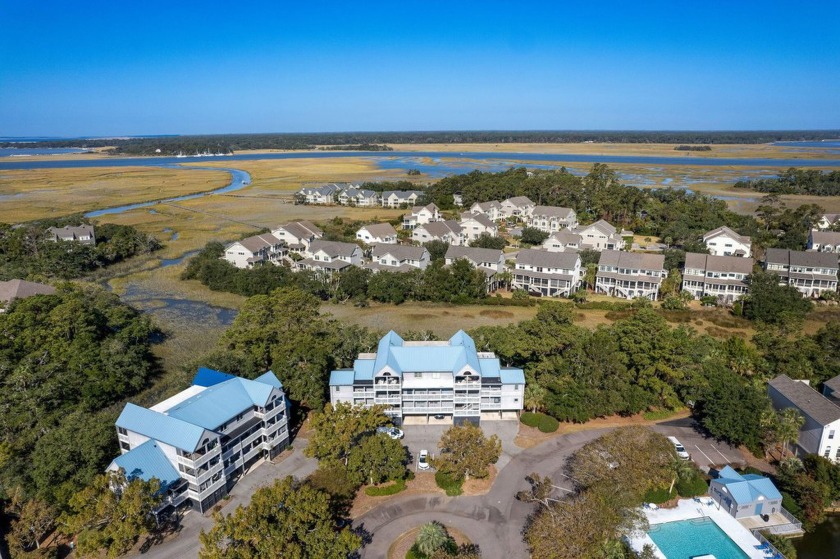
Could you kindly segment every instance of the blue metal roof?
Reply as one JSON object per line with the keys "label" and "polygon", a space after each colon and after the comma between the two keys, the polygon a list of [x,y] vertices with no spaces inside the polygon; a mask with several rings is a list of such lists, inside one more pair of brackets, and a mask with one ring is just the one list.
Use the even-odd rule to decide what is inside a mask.
{"label": "blue metal roof", "polygon": [[744,475],[738,474],[735,470],[726,465],[719,473],[719,477],[714,481],[725,487],[734,500],[739,505],[745,505],[757,502],[761,500],[777,500],[783,497],[769,478],[763,476],[752,474]]}
{"label": "blue metal roof", "polygon": [[115,459],[111,462],[125,471],[126,479],[131,480],[137,478],[147,481],[153,478],[159,479],[161,485],[161,489],[165,489],[168,485],[179,481],[180,477],[178,473],[155,441],[151,439]]}
{"label": "blue metal roof", "polygon": [[354,370],[336,370],[331,372],[330,377],[329,386],[352,386],[354,383]]}
{"label": "blue metal roof", "polygon": [[495,358],[482,358],[478,360],[482,377],[500,377],[500,364],[499,359]]}
{"label": "blue metal roof", "polygon": [[282,389],[282,383],[271,370],[253,380],[256,382],[267,384],[275,388]]}
{"label": "blue metal roof", "polygon": [[233,375],[200,366],[192,382],[193,385],[208,387],[218,384],[236,377]]}
{"label": "blue metal roof", "polygon": [[500,376],[502,384],[525,384],[525,378],[524,373],[522,369],[500,369]]}
{"label": "blue metal roof", "polygon": [[224,382],[212,386],[173,407],[166,413],[170,416],[212,430],[239,414],[244,412],[255,406],[265,406],[274,387],[270,384],[235,377]]}
{"label": "blue metal roof", "polygon": [[374,373],[375,359],[357,359],[354,363],[355,378],[358,380],[372,380],[374,377]]}
{"label": "blue metal roof", "polygon": [[141,407],[128,402],[117,420],[115,425],[178,448],[192,452],[198,447],[205,430],[201,427],[183,420]]}

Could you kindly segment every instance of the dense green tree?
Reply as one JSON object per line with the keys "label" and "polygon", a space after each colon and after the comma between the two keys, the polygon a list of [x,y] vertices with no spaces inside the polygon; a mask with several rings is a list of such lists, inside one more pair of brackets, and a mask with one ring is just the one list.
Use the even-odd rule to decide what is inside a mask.
{"label": "dense green tree", "polygon": [[13,548],[20,552],[24,552],[40,548],[43,538],[52,531],[56,522],[56,513],[50,506],[43,501],[36,499],[32,499],[22,504],[16,512],[16,518],[12,523],[12,528],[9,540]]}
{"label": "dense green tree", "polygon": [[379,484],[386,481],[403,479],[407,473],[406,466],[409,461],[408,450],[400,441],[381,434],[363,437],[361,442],[350,449],[347,458],[347,468],[349,475],[359,483]]}
{"label": "dense green tree", "polygon": [[798,325],[812,308],[812,303],[803,297],[795,287],[780,285],[778,276],[774,273],[759,271],[748,276],[749,292],[745,299],[744,310],[744,315],[749,319],[777,325]]}
{"label": "dense green tree", "polygon": [[[345,403],[340,403],[334,406],[327,404],[322,411],[316,413],[312,416],[311,423],[313,433],[305,450],[306,455],[317,458],[325,466],[340,464],[347,467],[352,448],[359,445],[365,437],[374,433],[377,427],[389,424],[389,419],[384,413],[384,406],[365,407],[361,406],[355,406]],[[359,466],[366,466],[360,459]],[[382,454],[387,454],[389,450],[385,450]]]}
{"label": "dense green tree", "polygon": [[524,227],[521,233],[520,242],[524,245],[529,246],[540,245],[548,238],[549,234],[546,232],[534,227]]}
{"label": "dense green tree", "polygon": [[507,242],[505,238],[500,236],[493,236],[487,233],[483,233],[479,236],[470,242],[469,246],[472,247],[492,249],[496,249],[500,250],[507,246]]}
{"label": "dense green tree", "polygon": [[444,259],[446,253],[449,248],[450,244],[443,241],[438,240],[435,240],[424,243],[423,246],[429,251],[430,255],[431,261],[434,261]]}
{"label": "dense green tree", "polygon": [[240,506],[232,514],[222,515],[217,512],[214,516],[216,524],[209,532],[202,532],[199,537],[202,545],[198,555],[202,559],[257,559],[281,556],[296,559],[344,559],[352,552],[361,546],[361,539],[347,527],[337,529],[329,495],[308,484],[295,481],[292,477],[286,477],[270,486],[261,488],[255,491],[248,506]]}
{"label": "dense green tree", "polygon": [[62,531],[69,536],[77,535],[78,553],[82,556],[95,555],[103,551],[110,557],[115,557],[126,553],[138,540],[142,535],[150,532],[155,526],[153,511],[160,503],[160,483],[155,478],[148,482],[139,479],[127,480],[124,473],[120,471],[99,475],[93,480],[92,484],[73,496],[69,503],[69,511],[62,516],[61,521]]}
{"label": "dense green tree", "polygon": [[444,547],[450,539],[448,534],[444,526],[437,522],[430,522],[421,526],[416,539],[415,544],[420,552],[427,556],[431,555],[439,549]]}
{"label": "dense green tree", "polygon": [[497,435],[486,437],[480,427],[470,422],[466,422],[460,426],[454,426],[444,432],[438,445],[441,450],[439,454],[435,459],[434,464],[438,471],[448,475],[454,480],[463,480],[469,477],[484,478],[489,474],[488,467],[497,461],[501,453],[501,442]]}

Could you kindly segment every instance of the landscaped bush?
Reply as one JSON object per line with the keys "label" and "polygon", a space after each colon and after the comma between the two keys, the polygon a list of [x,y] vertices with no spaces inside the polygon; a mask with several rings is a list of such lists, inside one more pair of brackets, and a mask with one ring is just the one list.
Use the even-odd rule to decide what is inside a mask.
{"label": "landscaped bush", "polygon": [[539,429],[542,433],[551,433],[556,431],[559,427],[559,423],[557,419],[542,413],[523,412],[520,417],[520,421],[527,426]]}
{"label": "landscaped bush", "polygon": [[605,301],[589,301],[591,302],[580,303],[575,305],[578,309],[591,310],[620,311],[627,310],[632,307],[632,303]]}
{"label": "landscaped bush", "polygon": [[438,486],[446,492],[447,496],[457,496],[462,494],[462,490],[463,480],[458,480],[454,479],[444,472],[437,471],[435,475],[435,480]]}
{"label": "landscaped bush", "polygon": [[657,421],[666,419],[678,413],[678,410],[664,409],[659,409],[655,410],[651,410],[643,412],[643,418],[648,421]]}
{"label": "landscaped bush", "polygon": [[365,494],[373,497],[394,495],[406,489],[406,484],[405,480],[399,480],[390,485],[384,486],[372,486],[365,488]]}
{"label": "landscaped bush", "polygon": [[797,559],[797,551],[791,540],[779,535],[767,533],[763,534],[766,538],[777,550],[783,554],[786,559]]}
{"label": "landscaped bush", "polygon": [[678,496],[677,493],[674,489],[669,494],[668,487],[662,487],[664,488],[653,489],[649,490],[644,496],[643,501],[647,503],[652,503],[659,504],[664,503]]}
{"label": "landscaped bush", "polygon": [[699,471],[695,470],[693,474],[690,478],[684,480],[680,480],[676,483],[675,488],[678,494],[683,497],[694,497],[706,494],[708,490],[708,484]]}

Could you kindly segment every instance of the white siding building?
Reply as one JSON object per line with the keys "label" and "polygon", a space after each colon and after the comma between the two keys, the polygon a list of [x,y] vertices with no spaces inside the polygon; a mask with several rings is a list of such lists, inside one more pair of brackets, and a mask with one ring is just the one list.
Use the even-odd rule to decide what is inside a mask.
{"label": "white siding building", "polygon": [[709,254],[717,256],[726,256],[751,257],[751,238],[747,236],[742,236],[726,226],[722,226],[703,235],[703,241],[709,251]]}
{"label": "white siding building", "polygon": [[497,201],[477,202],[470,207],[469,212],[473,214],[480,214],[484,215],[489,219],[493,221],[497,221],[503,217],[502,208],[502,204]]}
{"label": "white siding building", "polygon": [[560,207],[548,206],[535,206],[528,220],[528,226],[536,228],[545,232],[551,233],[565,229],[573,229],[577,227],[578,223],[576,213],[573,209]]}
{"label": "white siding building", "polygon": [[371,252],[371,262],[363,266],[375,272],[380,271],[387,271],[408,272],[417,269],[423,270],[427,267],[431,260],[429,252],[423,247],[384,244],[382,245],[376,245]]}
{"label": "white siding building", "polygon": [[445,264],[448,266],[453,264],[457,260],[462,259],[467,261],[473,266],[484,273],[486,277],[486,287],[488,292],[493,291],[498,288],[500,281],[498,275],[504,271],[505,261],[504,255],[502,250],[450,245],[445,255]]}
{"label": "white siding building", "polygon": [[232,243],[225,247],[223,259],[240,269],[251,268],[258,264],[268,263],[279,264],[281,260],[288,252],[283,241],[270,233],[252,236]]}
{"label": "white siding building", "polygon": [[417,226],[412,232],[411,240],[421,244],[432,241],[442,241],[454,246],[462,245],[462,228],[459,223],[453,220],[439,221]]}
{"label": "white siding building", "polygon": [[328,274],[342,270],[352,265],[359,266],[362,262],[362,250],[360,246],[354,243],[332,241],[314,240],[304,254],[305,258],[296,263],[297,269],[302,270],[322,271]]}
{"label": "white siding building", "polygon": [[238,478],[260,459],[274,457],[289,444],[288,405],[281,383],[270,370],[253,381],[201,367],[189,388],[148,409],[130,403],[126,405],[116,422],[118,439],[122,455],[113,460],[107,469],[113,471],[123,469],[128,479],[158,479],[165,493],[164,506],[178,506],[189,499],[199,512],[205,512],[226,495]]}
{"label": "white siding building", "polygon": [[484,234],[494,237],[498,235],[498,225],[484,214],[478,214],[466,213],[461,216],[459,224],[462,230],[461,235],[462,242],[466,244],[476,239]]}
{"label": "white siding building", "polygon": [[808,251],[833,253],[840,254],[840,232],[827,231],[811,230],[807,246]]}
{"label": "white siding building", "polygon": [[518,252],[512,281],[512,287],[525,290],[532,294],[551,297],[570,296],[578,287],[581,280],[581,260],[577,253],[571,252],[551,252],[533,249],[523,249]]}
{"label": "white siding building", "polygon": [[752,272],[754,263],[753,259],[730,256],[717,256],[695,253],[686,253],[682,289],[691,293],[694,298],[699,298],[705,296],[715,296],[719,302],[729,304],[733,303],[748,292],[748,287],[746,279]]}
{"label": "white siding building", "polygon": [[820,455],[840,464],[840,407],[814,389],[804,381],[796,381],[785,375],[780,375],[769,382],[768,392],[775,409],[780,410],[791,408],[797,409],[806,421],[800,430],[798,446],[806,452]]}
{"label": "white siding building", "polygon": [[434,222],[440,221],[442,218],[438,207],[433,203],[423,207],[413,207],[410,213],[403,216],[403,229],[408,230],[413,230],[419,225],[423,225]]}
{"label": "white siding building", "polygon": [[837,290],[838,274],[838,260],[836,255],[829,253],[796,251],[781,249],[771,248],[766,250],[765,256],[764,267],[768,272],[773,272],[779,275],[780,283],[793,286],[805,296],[810,297],[819,297],[824,291],[833,292]]}
{"label": "white siding building", "polygon": [[535,203],[525,196],[519,196],[515,197],[509,198],[501,202],[501,208],[500,212],[502,217],[506,219],[517,219],[527,220],[536,206]]}
{"label": "white siding building", "polygon": [[94,226],[85,224],[77,226],[51,227],[47,229],[47,239],[56,242],[60,241],[75,242],[87,245],[96,245]]}
{"label": "white siding building", "polygon": [[313,241],[323,237],[323,233],[319,228],[309,221],[298,221],[282,225],[271,231],[272,235],[285,243],[290,252],[299,253],[305,252]]}
{"label": "white siding building", "polygon": [[356,233],[356,239],[361,241],[369,245],[384,244],[397,244],[397,233],[393,226],[389,223],[380,223],[363,226]]}
{"label": "white siding building", "polygon": [[380,197],[382,206],[388,208],[413,207],[422,195],[422,191],[384,191]]}
{"label": "white siding building", "polygon": [[445,422],[459,424],[467,420],[477,423],[484,420],[517,419],[523,407],[525,379],[522,369],[502,367],[498,358],[492,353],[478,352],[474,341],[461,330],[447,341],[433,341],[419,342],[405,341],[392,330],[380,340],[376,353],[360,354],[352,369],[332,371],[330,378],[330,400],[333,405],[340,403],[368,406],[381,404],[389,407],[387,412],[396,422],[411,423]]}
{"label": "white siding building", "polygon": [[662,281],[667,275],[664,265],[664,256],[657,254],[644,254],[614,251],[601,251],[596,278],[596,292],[627,299],[632,299],[636,297],[645,297],[655,301],[658,296],[659,290]]}

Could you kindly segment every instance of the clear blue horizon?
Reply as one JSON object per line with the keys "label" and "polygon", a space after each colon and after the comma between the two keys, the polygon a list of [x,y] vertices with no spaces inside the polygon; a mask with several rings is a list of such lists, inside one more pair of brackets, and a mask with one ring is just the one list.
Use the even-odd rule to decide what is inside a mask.
{"label": "clear blue horizon", "polygon": [[358,10],[338,2],[279,3],[258,1],[242,6],[212,2],[196,3],[14,2],[0,0],[0,136],[17,137],[431,130],[789,130],[840,129],[840,2],[709,2],[692,6],[661,2],[631,3],[484,2],[477,6],[438,2],[408,3],[364,3]]}

